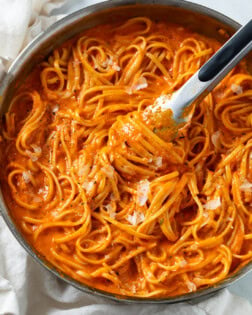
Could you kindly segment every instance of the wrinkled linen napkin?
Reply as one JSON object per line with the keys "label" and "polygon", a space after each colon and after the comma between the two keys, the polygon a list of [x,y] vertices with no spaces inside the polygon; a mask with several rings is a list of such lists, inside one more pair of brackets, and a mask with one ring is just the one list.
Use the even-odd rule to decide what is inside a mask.
{"label": "wrinkled linen napkin", "polygon": [[[146,315],[150,314],[163,315],[236,315],[245,315],[252,314],[252,306],[248,301],[232,294],[226,289],[203,301],[196,303],[189,302],[172,305],[129,305],[116,303],[93,295],[88,295],[66,284],[45,270],[29,256],[14,238],[1,217],[0,218],[0,314],[29,315],[75,314],[96,315],[100,314],[109,315],[126,315],[131,314]],[[86,1],[68,0],[0,0],[0,76],[2,76],[21,49],[43,30],[66,14],[82,7],[99,1],[92,0]],[[249,11],[252,13],[252,6]]]}

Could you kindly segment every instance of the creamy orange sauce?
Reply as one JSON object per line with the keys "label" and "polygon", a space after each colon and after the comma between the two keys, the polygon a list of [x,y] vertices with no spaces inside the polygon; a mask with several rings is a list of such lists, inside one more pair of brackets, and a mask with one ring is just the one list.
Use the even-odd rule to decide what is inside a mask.
{"label": "creamy orange sauce", "polygon": [[99,289],[124,296],[153,297],[173,296],[193,292],[200,288],[216,284],[250,261],[252,256],[252,105],[252,77],[247,73],[245,62],[240,63],[202,102],[196,109],[190,126],[171,143],[163,126],[167,124],[167,116],[160,113],[153,117],[147,109],[161,95],[171,94],[182,86],[210,57],[221,46],[216,40],[199,35],[181,26],[164,22],[155,22],[143,16],[118,23],[98,26],[87,31],[54,50],[47,59],[36,68],[17,92],[3,120],[1,145],[2,157],[1,184],[5,200],[15,221],[22,231],[24,236],[34,248],[60,271],[83,283]]}

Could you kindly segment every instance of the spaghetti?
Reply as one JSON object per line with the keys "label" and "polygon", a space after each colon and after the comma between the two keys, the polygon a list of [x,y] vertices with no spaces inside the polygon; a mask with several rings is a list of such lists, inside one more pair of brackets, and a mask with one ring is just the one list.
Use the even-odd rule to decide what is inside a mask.
{"label": "spaghetti", "polygon": [[59,47],[41,64],[33,72],[17,92],[3,120],[1,141],[2,159],[1,182],[4,196],[11,213],[27,239],[35,249],[58,269],[81,282],[106,291],[127,296],[150,297],[163,297],[183,294],[217,283],[252,260],[252,78],[248,73],[244,60],[197,106],[189,128],[171,143],[166,139],[165,130],[160,133],[156,127],[161,117],[145,115],[147,109],[161,95],[173,93],[221,46],[216,40],[194,33],[183,27],[165,22],[154,22],[145,17],[138,17],[119,24],[102,25],[89,30]]}

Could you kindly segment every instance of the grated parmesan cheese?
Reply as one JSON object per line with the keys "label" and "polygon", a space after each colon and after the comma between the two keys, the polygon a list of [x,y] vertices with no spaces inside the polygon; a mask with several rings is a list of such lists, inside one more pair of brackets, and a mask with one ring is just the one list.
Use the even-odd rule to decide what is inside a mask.
{"label": "grated parmesan cheese", "polygon": [[241,183],[240,190],[243,191],[247,191],[252,192],[252,183],[251,183],[246,179],[245,178],[242,184]]}
{"label": "grated parmesan cheese", "polygon": [[106,165],[106,166],[101,168],[101,171],[106,175],[108,176],[106,177],[113,178],[114,172],[114,168],[110,165]]}
{"label": "grated parmesan cheese", "polygon": [[148,84],[146,78],[142,77],[140,77],[137,81],[133,87],[134,90],[139,90],[144,89],[148,87]]}
{"label": "grated parmesan cheese", "polygon": [[41,147],[37,146],[36,144],[32,144],[31,147],[33,148],[34,152],[34,153],[39,154],[43,153],[42,152],[42,151]]}
{"label": "grated parmesan cheese", "polygon": [[145,216],[144,213],[140,212],[138,212],[138,222],[140,223],[144,221],[145,220]]}
{"label": "grated parmesan cheese", "polygon": [[49,188],[46,184],[44,187],[39,189],[38,192],[39,195],[45,194],[42,196],[44,199],[47,197]]}
{"label": "grated parmesan cheese", "polygon": [[145,220],[145,216],[144,213],[136,211],[134,211],[132,215],[128,215],[127,218],[126,218],[128,222],[132,225],[136,226],[137,225]]}
{"label": "grated parmesan cheese", "polygon": [[113,209],[112,205],[110,204],[108,204],[104,206],[106,209],[109,215],[112,219],[114,219],[116,215],[116,213]]}
{"label": "grated parmesan cheese", "polygon": [[179,264],[181,268],[182,266],[182,268],[185,267],[187,265],[187,261],[184,259],[182,260],[181,260]]}
{"label": "grated parmesan cheese", "polygon": [[114,58],[109,57],[108,59],[101,63],[102,67],[107,68],[105,67],[109,66],[116,71],[120,71],[121,69],[117,63],[117,62],[112,59]]}
{"label": "grated parmesan cheese", "polygon": [[[101,66],[104,68],[106,68],[108,66],[110,58],[109,60],[109,58],[105,60],[106,61],[101,62]],[[96,66],[96,68],[97,68],[97,67]]]}
{"label": "grated parmesan cheese", "polygon": [[89,195],[90,194],[94,186],[94,182],[92,181],[88,182],[90,181],[85,180],[82,185],[82,186],[86,191]]}
{"label": "grated parmesan cheese", "polygon": [[162,167],[162,157],[157,157],[155,160],[155,166],[158,168]]}
{"label": "grated parmesan cheese", "polygon": [[203,217],[208,218],[209,218],[209,214],[207,212],[203,212]]}
{"label": "grated parmesan cheese", "polygon": [[220,131],[217,131],[213,133],[211,137],[211,140],[213,144],[215,147],[216,149],[218,146],[219,140],[221,133]]}
{"label": "grated parmesan cheese", "polygon": [[236,84],[232,84],[231,86],[231,90],[236,94],[238,95],[243,93],[243,90],[241,86]]}
{"label": "grated parmesan cheese", "polygon": [[28,171],[24,171],[22,174],[24,180],[27,185],[30,181],[31,173],[29,169]]}
{"label": "grated parmesan cheese", "polygon": [[78,176],[81,177],[85,174],[89,173],[88,172],[89,166],[87,165],[82,166],[84,167],[79,168],[78,172]]}
{"label": "grated parmesan cheese", "polygon": [[113,60],[110,58],[109,57],[107,64],[111,66],[113,65]]}
{"label": "grated parmesan cheese", "polygon": [[37,228],[39,228],[35,225],[32,225],[31,229],[32,227],[32,231],[36,231]]}
{"label": "grated parmesan cheese", "polygon": [[116,71],[120,71],[121,70],[120,66],[119,66],[115,63],[113,63],[112,68]]}
{"label": "grated parmesan cheese", "polygon": [[190,293],[191,292],[198,290],[197,289],[196,285],[192,282],[191,281],[187,281],[187,287]]}
{"label": "grated parmesan cheese", "polygon": [[34,152],[32,152],[29,150],[27,150],[25,151],[29,158],[34,162],[38,160],[38,156],[41,155],[42,151],[41,147],[37,146],[36,144],[32,144],[31,146]]}
{"label": "grated parmesan cheese", "polygon": [[38,157],[34,155],[31,151],[27,150],[25,151],[28,156],[32,161],[33,162],[37,161],[38,159]]}
{"label": "grated parmesan cheese", "polygon": [[113,69],[116,71],[120,71],[121,69],[115,61],[114,61],[110,58],[108,61],[108,66],[109,64],[112,68]]}
{"label": "grated parmesan cheese", "polygon": [[137,223],[136,215],[134,211],[133,215],[128,215],[126,219],[127,219],[128,222],[132,225],[136,226],[137,225],[136,221]]}
{"label": "grated parmesan cheese", "polygon": [[127,134],[130,134],[132,130],[131,126],[128,124],[124,124],[122,128],[122,131]]}
{"label": "grated parmesan cheese", "polygon": [[137,202],[140,206],[144,206],[146,202],[148,199],[149,188],[150,184],[148,180],[147,179],[139,182],[137,188]]}
{"label": "grated parmesan cheese", "polygon": [[211,210],[214,210],[221,206],[221,201],[220,197],[215,198],[217,199],[209,200],[203,207],[203,208]]}
{"label": "grated parmesan cheese", "polygon": [[58,112],[59,108],[59,106],[57,103],[54,107],[53,105],[52,112],[54,113]]}
{"label": "grated parmesan cheese", "polygon": [[145,77],[139,77],[137,81],[129,88],[127,89],[127,93],[130,94],[134,93],[132,92],[135,91],[136,91],[144,89],[148,87],[148,85],[147,81]]}

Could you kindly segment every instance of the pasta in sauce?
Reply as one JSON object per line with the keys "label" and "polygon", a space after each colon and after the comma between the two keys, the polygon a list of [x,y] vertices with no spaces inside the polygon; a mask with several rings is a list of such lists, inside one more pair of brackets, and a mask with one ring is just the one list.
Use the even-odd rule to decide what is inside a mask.
{"label": "pasta in sauce", "polygon": [[81,282],[106,291],[126,296],[153,297],[176,296],[215,284],[251,261],[252,253],[252,77],[247,71],[245,61],[241,62],[201,103],[196,109],[189,127],[178,137],[171,142],[166,139],[164,130],[160,134],[143,112],[161,95],[166,95],[176,90],[197,71],[221,45],[214,39],[205,37],[180,26],[163,21],[155,22],[145,17],[137,17],[118,23],[96,26],[54,50],[46,60],[35,68],[13,98],[10,107],[3,120],[1,142],[1,183],[4,197],[16,223],[22,230],[24,236],[35,249],[59,270]]}

